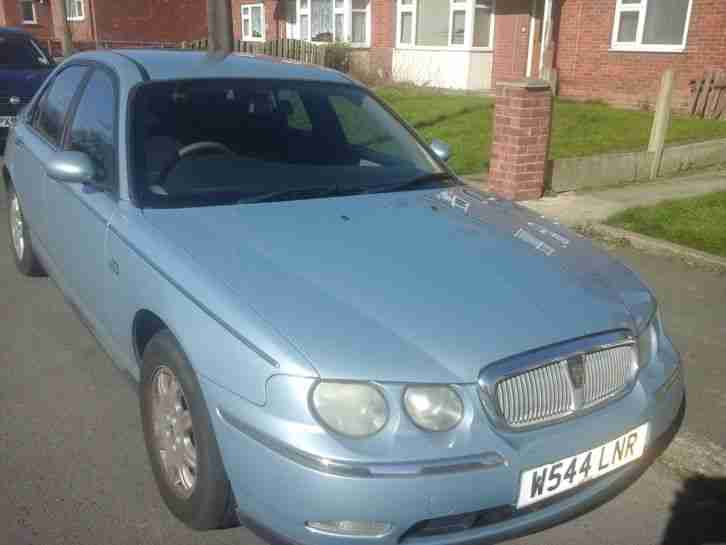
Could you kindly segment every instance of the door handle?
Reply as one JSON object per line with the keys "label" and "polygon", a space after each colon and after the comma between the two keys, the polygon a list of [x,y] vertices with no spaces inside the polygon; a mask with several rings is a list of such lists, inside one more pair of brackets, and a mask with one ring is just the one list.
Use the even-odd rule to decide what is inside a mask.
{"label": "door handle", "polygon": [[16,137],[15,140],[15,145],[19,147],[24,147],[25,145],[22,139],[18,137]]}

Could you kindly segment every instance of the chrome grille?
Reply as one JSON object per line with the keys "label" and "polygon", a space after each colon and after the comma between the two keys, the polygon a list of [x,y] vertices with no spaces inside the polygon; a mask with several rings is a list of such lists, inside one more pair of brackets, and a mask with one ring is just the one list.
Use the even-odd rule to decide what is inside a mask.
{"label": "chrome grille", "polygon": [[[625,344],[584,354],[576,357],[568,356],[553,363],[546,363],[539,367],[534,366],[529,370],[506,378],[496,383],[496,412],[508,427],[521,428],[556,421],[576,413],[581,410],[595,407],[624,393],[632,383],[637,373],[637,352],[633,344]],[[577,357],[582,366],[584,380],[581,385],[575,385],[569,366]]]}
{"label": "chrome grille", "polygon": [[567,376],[567,367],[559,362],[551,365],[544,366],[506,380],[500,383],[497,389],[497,396],[501,411],[509,425],[516,427],[544,422],[567,415],[572,409],[574,397]]}
{"label": "chrome grille", "polygon": [[632,346],[622,346],[586,355],[585,361],[585,380],[583,394],[583,402],[586,407],[596,405],[601,401],[617,393],[626,386],[632,374],[636,364],[636,354]]}

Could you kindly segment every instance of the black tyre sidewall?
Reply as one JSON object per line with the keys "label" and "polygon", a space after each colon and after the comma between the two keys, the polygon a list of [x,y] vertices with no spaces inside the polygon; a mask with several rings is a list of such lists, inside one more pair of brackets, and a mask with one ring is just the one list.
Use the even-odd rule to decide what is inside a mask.
{"label": "black tyre sidewall", "polygon": [[[146,445],[156,482],[166,504],[172,513],[185,524],[197,530],[217,529],[230,526],[230,508],[234,503],[230,485],[226,475],[207,407],[194,371],[173,335],[166,329],[155,335],[149,342],[143,354],[140,389],[142,423]],[[193,494],[186,499],[177,496],[167,482],[158,451],[154,445],[151,409],[152,384],[156,371],[162,364],[173,371],[183,390],[192,418],[197,456],[197,478]]]}
{"label": "black tyre sidewall", "polygon": [[[6,194],[7,215],[6,222],[8,229],[9,242],[12,255],[17,268],[24,276],[44,276],[44,270],[37,257],[34,251],[27,222],[24,213],[23,208],[13,186],[9,185]],[[19,259],[12,240],[12,229],[10,225],[10,215],[11,203],[14,197],[18,198],[20,209],[23,219],[23,226],[24,248],[22,259]]]}

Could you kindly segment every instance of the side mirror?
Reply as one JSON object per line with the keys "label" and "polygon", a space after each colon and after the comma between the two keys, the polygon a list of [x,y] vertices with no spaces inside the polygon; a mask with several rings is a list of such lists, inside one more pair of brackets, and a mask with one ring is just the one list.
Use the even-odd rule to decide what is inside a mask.
{"label": "side mirror", "polygon": [[87,154],[76,151],[62,151],[56,153],[46,165],[46,171],[48,176],[56,181],[70,183],[92,183],[96,174],[94,166],[90,158]]}
{"label": "side mirror", "polygon": [[444,162],[448,161],[451,156],[451,150],[450,146],[446,143],[438,139],[434,139],[431,143],[431,148],[434,153]]}

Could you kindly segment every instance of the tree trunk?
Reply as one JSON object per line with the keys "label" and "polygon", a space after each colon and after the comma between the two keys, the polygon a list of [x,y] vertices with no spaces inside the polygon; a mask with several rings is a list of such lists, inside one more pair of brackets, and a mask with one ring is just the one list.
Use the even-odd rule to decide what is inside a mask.
{"label": "tree trunk", "polygon": [[231,4],[231,0],[207,0],[208,30],[208,50],[210,53],[219,52],[226,54],[231,53],[234,49],[234,43],[232,23]]}
{"label": "tree trunk", "polygon": [[66,58],[70,56],[73,52],[72,34],[68,23],[66,5],[65,0],[54,0],[56,10],[55,10],[59,17],[60,21],[56,23],[56,33],[60,32],[61,43],[62,47],[62,55]]}

